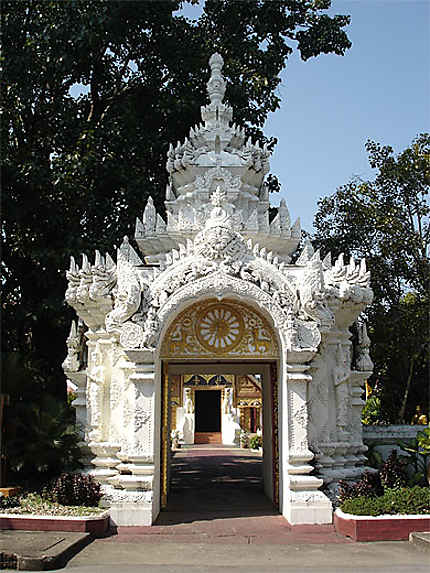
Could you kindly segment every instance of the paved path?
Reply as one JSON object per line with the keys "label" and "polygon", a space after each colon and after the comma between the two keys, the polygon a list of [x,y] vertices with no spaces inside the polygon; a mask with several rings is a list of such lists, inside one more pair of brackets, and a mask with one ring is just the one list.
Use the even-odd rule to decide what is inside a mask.
{"label": "paved path", "polygon": [[260,456],[247,450],[203,445],[184,448],[176,452],[173,458],[171,488],[167,509],[161,513],[155,525],[151,527],[119,527],[117,536],[109,538],[106,542],[133,542],[148,543],[159,542],[202,543],[217,544],[222,543],[237,544],[298,543],[349,543],[347,539],[336,534],[333,526],[301,526],[291,527],[272,505],[263,493],[262,461]]}
{"label": "paved path", "polygon": [[132,528],[120,527],[116,536],[97,540],[72,559],[67,566],[76,573],[226,573],[274,573],[281,572],[357,573],[362,571],[384,573],[428,573],[430,562],[428,556],[406,542],[354,543],[344,537],[338,536],[331,525],[317,526],[291,526],[274,509],[262,492],[261,458],[248,451],[227,449],[220,447],[197,446],[175,452],[172,473],[172,486],[167,510],[161,513],[156,525],[150,527]]}
{"label": "paved path", "polygon": [[193,543],[153,543],[149,544],[133,543],[108,544],[97,541],[86,548],[69,562],[65,570],[71,569],[71,573],[276,573],[311,573],[428,573],[430,562],[428,555],[419,551],[407,542],[389,542],[338,544],[236,545],[222,544],[216,545]]}

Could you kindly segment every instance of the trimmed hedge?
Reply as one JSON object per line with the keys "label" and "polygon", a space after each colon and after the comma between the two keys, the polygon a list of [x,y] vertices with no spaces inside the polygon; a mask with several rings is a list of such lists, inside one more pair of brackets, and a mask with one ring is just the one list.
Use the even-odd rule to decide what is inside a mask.
{"label": "trimmed hedge", "polygon": [[376,516],[385,514],[390,515],[398,514],[402,515],[415,514],[430,514],[430,488],[417,486],[410,488],[406,488],[386,489],[382,496],[374,497],[366,497],[362,496],[345,500],[340,507],[343,512],[358,515],[363,515]]}

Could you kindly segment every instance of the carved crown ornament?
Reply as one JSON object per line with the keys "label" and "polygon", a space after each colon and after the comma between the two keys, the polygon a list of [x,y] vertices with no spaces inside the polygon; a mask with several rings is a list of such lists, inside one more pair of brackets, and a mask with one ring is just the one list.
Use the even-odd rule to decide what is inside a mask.
{"label": "carved crown ornament", "polygon": [[[246,240],[230,226],[234,217],[234,206],[228,203],[226,194],[218,188],[211,197],[212,209],[203,229],[194,239],[165,255],[158,268],[147,268],[126,238],[119,249],[117,265],[109,258],[108,266],[96,256],[97,263],[91,268],[85,257],[83,269],[79,270],[73,261],[68,273],[69,285],[66,297],[89,327],[103,325],[112,335],[117,337],[124,348],[154,348],[158,341],[164,322],[183,301],[205,295],[210,296],[217,293],[223,297],[230,291],[244,298],[249,297],[268,312],[284,336],[290,349],[317,349],[321,338],[319,329],[328,330],[334,325],[336,312],[342,304],[349,301],[361,309],[371,300],[372,292],[368,286],[369,274],[363,261],[359,266],[352,260],[346,267],[340,255],[333,267],[327,256],[322,262],[318,251],[314,253],[310,244],[306,244],[296,264],[290,265],[265,248]],[[91,269],[100,268],[105,273],[93,277]]]}
{"label": "carved crown ornament", "polygon": [[277,216],[269,222],[269,194],[264,179],[269,170],[270,152],[266,144],[262,145],[246,135],[244,128],[232,123],[233,111],[224,100],[226,85],[222,72],[224,61],[220,54],[214,54],[209,61],[210,75],[207,85],[207,92],[210,102],[201,108],[201,123],[191,128],[185,141],[170,145],[167,155],[166,168],[169,174],[165,202],[167,222],[157,213],[150,197],[141,217],[136,218],[136,241],[147,262],[159,261],[160,256],[190,239],[200,232],[207,218],[209,198],[218,187],[225,192],[229,202],[236,207],[233,229],[243,233],[246,238],[252,238],[257,242],[264,240],[267,249],[277,251],[285,258],[289,257],[299,244],[301,231],[299,219],[292,225],[286,202],[282,199]]}

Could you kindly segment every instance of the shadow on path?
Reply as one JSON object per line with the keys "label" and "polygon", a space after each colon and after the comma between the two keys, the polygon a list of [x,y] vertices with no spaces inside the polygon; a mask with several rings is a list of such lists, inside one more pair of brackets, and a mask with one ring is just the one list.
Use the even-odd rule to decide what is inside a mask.
{"label": "shadow on path", "polygon": [[228,448],[212,445],[186,447],[173,453],[171,484],[167,509],[161,512],[154,526],[128,527],[119,527],[116,535],[105,542],[157,544],[162,543],[197,544],[256,545],[279,545],[303,543],[320,544],[343,544],[351,542],[336,534],[333,525],[291,525],[274,508],[263,492],[262,463],[261,457],[248,450]]}
{"label": "shadow on path", "polygon": [[156,525],[164,525],[178,523],[189,523],[194,521],[257,516],[275,516],[279,515],[263,492],[262,459],[258,455],[243,449],[227,449],[217,446],[196,446],[184,448],[173,453],[171,484],[167,509],[161,513]]}

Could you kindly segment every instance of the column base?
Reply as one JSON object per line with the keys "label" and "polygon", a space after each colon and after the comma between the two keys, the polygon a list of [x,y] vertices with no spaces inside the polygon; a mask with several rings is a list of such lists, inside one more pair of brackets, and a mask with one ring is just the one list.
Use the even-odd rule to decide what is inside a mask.
{"label": "column base", "polygon": [[153,524],[152,513],[152,504],[145,504],[124,503],[120,504],[114,504],[109,509],[111,524],[113,526],[150,526]]}
{"label": "column base", "polygon": [[109,479],[108,483],[112,485],[123,489],[129,491],[145,492],[152,491],[153,483],[153,475],[149,476],[128,474],[117,474]]}
{"label": "column base", "polygon": [[322,491],[291,491],[289,500],[287,501],[284,516],[291,525],[300,524],[331,524],[333,519],[333,507],[328,497]]}
{"label": "column base", "polygon": [[102,488],[104,494],[101,503],[102,507],[108,508],[111,518],[111,524],[114,526],[150,526],[156,520],[153,516],[154,511],[153,504],[153,491],[129,491],[120,489],[116,489],[110,485],[103,485]]}

